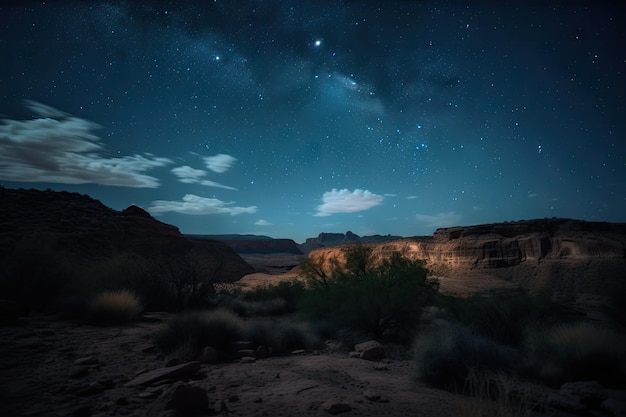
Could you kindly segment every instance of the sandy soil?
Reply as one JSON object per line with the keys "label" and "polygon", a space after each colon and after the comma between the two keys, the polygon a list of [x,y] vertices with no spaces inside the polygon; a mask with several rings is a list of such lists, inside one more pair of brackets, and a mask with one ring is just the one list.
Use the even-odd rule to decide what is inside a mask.
{"label": "sandy soil", "polygon": [[[142,416],[161,393],[173,381],[163,381],[147,387],[126,387],[126,383],[142,372],[163,367],[166,360],[151,343],[152,337],[161,324],[143,323],[114,327],[96,327],[76,321],[59,321],[52,317],[24,318],[19,326],[0,328],[0,416]],[[348,404],[351,409],[346,415],[371,416],[409,415],[430,416],[455,415],[463,406],[465,398],[442,391],[432,389],[411,380],[411,361],[389,360],[374,362],[351,358],[330,348],[325,351],[262,359],[252,363],[233,362],[204,365],[190,383],[207,390],[210,403],[223,414],[245,416],[316,416],[329,415],[325,408],[332,403]],[[366,395],[380,396],[378,401],[367,400]],[[82,360],[88,362],[83,365],[75,365]]]}

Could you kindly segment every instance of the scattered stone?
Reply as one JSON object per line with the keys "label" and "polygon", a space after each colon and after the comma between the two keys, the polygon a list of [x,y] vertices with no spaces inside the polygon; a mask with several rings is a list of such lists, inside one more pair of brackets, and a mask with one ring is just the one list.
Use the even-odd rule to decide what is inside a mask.
{"label": "scattered stone", "polygon": [[87,356],[89,357],[84,357],[77,359],[74,361],[74,365],[94,365],[99,363],[99,361],[97,357],[93,356]]}
{"label": "scattered stone", "polygon": [[268,348],[262,345],[261,345],[257,347],[256,352],[256,357],[259,358],[266,358],[269,356],[269,352]]}
{"label": "scattered stone", "polygon": [[374,370],[381,371],[388,371],[389,369],[389,367],[385,364],[377,364],[374,366]]}
{"label": "scattered stone", "polygon": [[608,398],[603,387],[596,381],[581,381],[579,382],[569,382],[562,385],[560,389],[560,394],[577,398],[581,404],[583,404],[589,407],[598,408],[602,402]]}
{"label": "scattered stone", "polygon": [[88,374],[89,367],[85,366],[84,366],[80,365],[82,366],[73,366],[69,369],[68,373],[68,377],[73,379],[80,378]]}
{"label": "scattered stone", "polygon": [[127,387],[143,385],[147,385],[159,380],[166,379],[166,378],[177,379],[188,377],[196,373],[200,368],[200,362],[194,361],[178,365],[157,369],[152,371],[146,372],[140,375],[126,384]]}
{"label": "scattered stone", "polygon": [[255,357],[245,356],[240,359],[241,364],[242,363],[252,363],[256,362],[256,358]]}
{"label": "scattered stone", "polygon": [[160,417],[165,412],[169,410],[175,410],[184,416],[190,415],[194,415],[207,412],[209,404],[206,391],[199,387],[193,386],[184,382],[178,381],[164,391],[150,408],[145,416],[150,417]]}
{"label": "scattered stone", "polygon": [[306,353],[307,352],[303,349],[297,349],[299,350],[295,350],[290,353],[293,355],[302,355]]}
{"label": "scattered stone", "polygon": [[356,351],[353,351],[349,352],[349,357],[351,358],[360,359],[361,355],[361,353]]}
{"label": "scattered stone", "polygon": [[218,358],[218,353],[216,349],[210,346],[207,346],[202,349],[200,356],[200,362],[204,364],[212,364],[217,362]]}
{"label": "scattered stone", "polygon": [[239,358],[248,357],[256,357],[256,350],[254,349],[242,349],[237,351],[237,354]]}
{"label": "scattered stone", "polygon": [[330,400],[322,404],[322,409],[331,415],[335,415],[351,411],[352,407],[347,403],[335,400]]}
{"label": "scattered stone", "polygon": [[375,391],[369,390],[368,390],[364,392],[364,395],[366,399],[373,402],[386,403],[390,401],[389,398],[386,397]]}
{"label": "scattered stone", "polygon": [[374,361],[382,359],[386,356],[384,349],[382,344],[374,340],[369,341],[365,342],[355,345],[355,351],[360,352],[360,358],[365,360]]}

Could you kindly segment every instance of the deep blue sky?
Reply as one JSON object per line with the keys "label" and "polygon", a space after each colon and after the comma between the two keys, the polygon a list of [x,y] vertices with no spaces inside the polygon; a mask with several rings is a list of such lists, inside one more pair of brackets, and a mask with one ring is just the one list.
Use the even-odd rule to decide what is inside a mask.
{"label": "deep blue sky", "polygon": [[6,187],[47,188],[85,193],[118,210],[135,203],[185,233],[256,233],[302,241],[321,232],[353,232],[360,234],[424,235],[440,227],[558,216],[601,221],[626,222],[626,8],[601,2],[521,2],[495,6],[494,2],[395,2],[279,0],[134,1],[15,2],[15,6],[0,5],[0,183]]}

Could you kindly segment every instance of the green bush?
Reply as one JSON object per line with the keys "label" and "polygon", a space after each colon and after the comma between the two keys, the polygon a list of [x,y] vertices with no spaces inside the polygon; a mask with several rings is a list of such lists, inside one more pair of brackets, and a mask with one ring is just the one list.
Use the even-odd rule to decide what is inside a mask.
{"label": "green bush", "polygon": [[284,299],[278,298],[261,301],[248,301],[237,298],[233,298],[226,306],[242,317],[269,316],[274,316],[288,313],[287,303]]}
{"label": "green bush", "polygon": [[96,296],[93,300],[90,306],[90,319],[95,322],[103,324],[115,324],[128,322],[136,319],[141,312],[142,308],[138,299],[132,292],[125,290],[120,290],[116,291],[106,291]]}
{"label": "green bush", "polygon": [[209,311],[193,311],[182,313],[172,316],[164,328],[155,335],[155,341],[158,347],[165,353],[171,353],[182,350],[193,356],[185,359],[193,359],[204,346],[211,346],[219,351],[228,352],[233,342],[241,339],[244,323],[242,319],[233,312],[225,309],[218,309]]}
{"label": "green bush", "polygon": [[559,307],[553,302],[548,294],[531,295],[520,289],[495,292],[484,295],[474,295],[465,299],[447,297],[443,304],[447,311],[451,313],[453,317],[468,327],[476,333],[499,343],[515,347],[522,347],[527,330],[538,325],[545,325],[546,321],[557,321],[560,316]]}
{"label": "green bush", "polygon": [[[299,303],[306,291],[306,286],[304,282],[297,280],[292,281],[282,281],[277,284],[260,287],[243,294],[243,300],[250,302],[267,302],[276,303],[276,300],[281,300],[284,304],[283,313],[291,313],[295,312]],[[281,312],[277,311],[273,314],[282,314]]]}
{"label": "green bush", "polygon": [[503,346],[473,333],[468,329],[457,325],[449,324],[426,330],[416,337],[413,348],[413,354],[416,378],[423,381],[432,386],[445,389],[458,390],[466,381],[472,370],[480,371],[495,370],[512,370],[520,357],[519,352],[509,347]]}
{"label": "green bush", "polygon": [[580,322],[561,325],[537,332],[528,338],[526,349],[526,369],[528,374],[551,386],[557,387],[567,381],[595,380],[607,384],[623,383],[626,379],[626,338],[622,335],[608,329],[602,328],[586,322]]}
{"label": "green bush", "polygon": [[300,306],[307,318],[334,322],[337,327],[346,327],[360,330],[380,340],[388,330],[400,328],[410,331],[417,323],[424,307],[433,301],[438,289],[438,282],[427,279],[427,271],[421,261],[410,260],[396,253],[378,263],[367,261],[366,252],[371,258],[371,248],[358,245],[345,249],[346,265],[352,268],[335,269],[332,277],[325,280],[326,285],[315,285],[303,296]]}

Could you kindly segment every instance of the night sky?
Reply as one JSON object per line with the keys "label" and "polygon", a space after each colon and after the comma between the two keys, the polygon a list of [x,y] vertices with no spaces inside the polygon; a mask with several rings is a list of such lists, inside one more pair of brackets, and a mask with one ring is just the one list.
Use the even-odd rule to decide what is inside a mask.
{"label": "night sky", "polygon": [[88,194],[119,211],[134,203],[187,234],[254,233],[303,241],[322,232],[353,232],[359,234],[426,235],[441,227],[551,217],[623,222],[626,218],[626,7],[600,2],[512,2],[334,1],[278,0],[132,1],[23,1],[0,5],[0,182],[4,187],[64,190]]}

